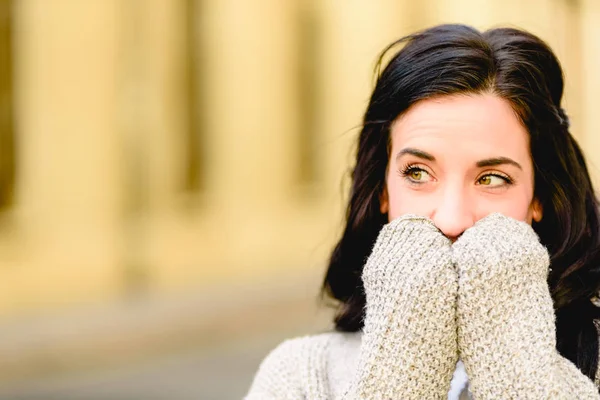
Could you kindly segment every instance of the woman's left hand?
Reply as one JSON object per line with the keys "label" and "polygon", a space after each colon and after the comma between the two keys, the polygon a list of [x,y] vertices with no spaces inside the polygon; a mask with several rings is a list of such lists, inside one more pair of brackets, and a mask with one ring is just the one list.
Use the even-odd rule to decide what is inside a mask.
{"label": "woman's left hand", "polygon": [[457,318],[459,355],[464,364],[470,381],[471,391],[476,398],[536,398],[600,398],[595,385],[569,361],[560,356],[556,350],[555,320],[552,300],[547,283],[549,264],[548,253],[529,224],[494,213],[484,218],[463,233],[453,246],[453,260],[458,271],[459,283],[457,305]]}

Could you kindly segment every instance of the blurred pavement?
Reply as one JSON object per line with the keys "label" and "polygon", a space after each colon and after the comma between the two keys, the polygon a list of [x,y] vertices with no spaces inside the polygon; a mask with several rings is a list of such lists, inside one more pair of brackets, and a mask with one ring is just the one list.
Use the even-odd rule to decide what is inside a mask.
{"label": "blurred pavement", "polygon": [[135,400],[240,399],[248,389],[261,360],[283,339],[326,330],[330,326],[331,310],[319,304],[317,295],[320,276],[304,277],[299,276],[251,285],[241,285],[233,290],[218,290],[169,299],[129,299],[110,307],[87,308],[60,315],[51,315],[3,323],[0,327],[0,400]]}

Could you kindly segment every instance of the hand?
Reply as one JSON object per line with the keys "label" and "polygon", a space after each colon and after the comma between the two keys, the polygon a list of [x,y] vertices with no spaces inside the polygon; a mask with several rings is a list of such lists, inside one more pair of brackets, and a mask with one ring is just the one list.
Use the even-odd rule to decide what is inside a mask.
{"label": "hand", "polygon": [[471,382],[471,390],[476,397],[492,398],[501,394],[510,398],[523,398],[525,392],[529,396],[550,390],[549,385],[541,388],[541,383],[551,381],[552,367],[556,359],[556,343],[553,304],[547,284],[549,256],[530,225],[495,213],[479,221],[471,228],[465,231],[453,246],[453,259],[458,270],[459,281],[457,308],[458,339],[459,353]]}
{"label": "hand", "polygon": [[385,225],[380,232],[371,254],[366,263],[362,273],[362,278],[367,298],[390,291],[388,298],[393,298],[399,288],[395,284],[399,278],[405,283],[409,281],[411,285],[427,283],[429,276],[437,273],[440,268],[456,279],[456,274],[448,264],[451,262],[450,249],[451,242],[437,228],[428,218],[407,214],[396,219]]}
{"label": "hand", "polygon": [[406,215],[384,226],[364,267],[362,277],[367,301],[364,331],[356,383],[351,392],[358,394],[358,398],[400,398],[404,399],[447,398],[450,383],[458,358],[455,317],[456,313],[457,275],[451,260],[451,243],[428,218]]}
{"label": "hand", "polygon": [[[453,257],[460,270],[468,275],[463,276],[465,283],[470,279],[483,276],[487,279],[495,279],[505,283],[507,275],[518,273],[536,281],[546,282],[549,269],[549,256],[545,247],[540,243],[537,235],[531,226],[525,222],[515,220],[498,213],[493,213],[477,222],[474,226],[466,230],[453,246]],[[486,268],[476,268],[478,264]]]}

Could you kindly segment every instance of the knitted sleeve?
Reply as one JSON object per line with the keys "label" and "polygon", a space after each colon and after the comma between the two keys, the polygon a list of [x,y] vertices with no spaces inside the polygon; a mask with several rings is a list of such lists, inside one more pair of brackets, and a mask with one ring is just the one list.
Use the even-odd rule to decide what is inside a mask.
{"label": "knitted sleeve", "polygon": [[464,363],[470,382],[470,389],[475,398],[488,399],[494,398],[543,399],[600,399],[598,391],[593,382],[556,351],[556,337],[553,304],[547,284],[549,261],[548,254],[530,225],[495,213],[481,220],[465,232],[453,246],[453,257],[458,270],[459,282],[457,308],[458,342],[460,358]]}
{"label": "knitted sleeve", "polygon": [[380,233],[373,250],[363,270],[363,280],[367,303],[363,336],[356,375],[346,395],[346,399],[438,399],[447,398],[451,378],[458,359],[455,315],[457,290],[457,276],[451,258],[450,242],[427,218],[407,215],[387,224]]}
{"label": "knitted sleeve", "polygon": [[[456,311],[457,277],[451,258],[450,243],[427,218],[406,215],[384,226],[365,265],[362,276],[367,301],[365,321],[357,369],[342,397],[344,400],[367,399],[442,399],[447,397],[453,372],[458,359],[455,315]],[[319,389],[303,387],[308,382],[326,382],[326,367],[315,361],[325,359],[298,348],[297,342],[293,351],[287,345],[268,357],[257,374],[247,399],[329,399],[327,392]],[[312,373],[312,379],[306,380],[301,376]]]}

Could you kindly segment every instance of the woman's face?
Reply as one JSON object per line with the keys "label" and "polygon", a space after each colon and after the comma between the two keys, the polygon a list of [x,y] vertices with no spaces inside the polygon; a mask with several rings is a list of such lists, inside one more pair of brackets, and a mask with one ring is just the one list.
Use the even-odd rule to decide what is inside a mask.
{"label": "woman's face", "polygon": [[389,221],[408,213],[429,217],[446,236],[454,240],[475,222],[493,212],[499,212],[509,217],[528,222],[542,220],[542,209],[534,197],[534,173],[529,148],[529,136],[507,101],[492,94],[445,96],[424,100],[415,104],[391,125],[391,149],[386,176],[386,186],[381,198],[381,212],[389,214]]}

